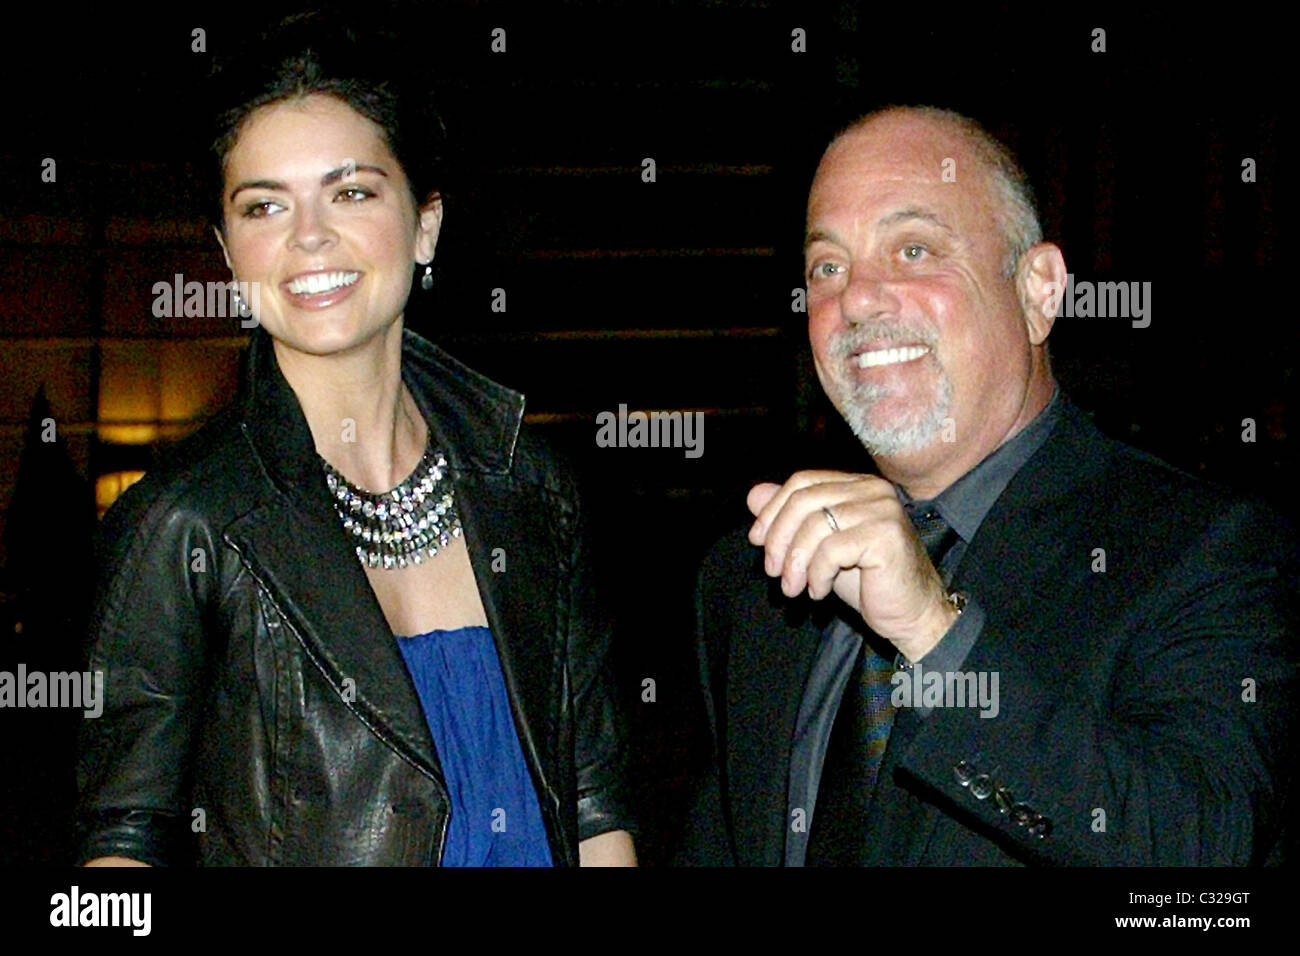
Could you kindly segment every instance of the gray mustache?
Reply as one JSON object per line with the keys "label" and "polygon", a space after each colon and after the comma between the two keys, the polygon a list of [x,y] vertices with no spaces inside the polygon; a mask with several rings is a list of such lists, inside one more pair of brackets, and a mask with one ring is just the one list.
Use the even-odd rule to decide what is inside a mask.
{"label": "gray mustache", "polygon": [[933,349],[937,342],[937,336],[927,330],[918,329],[894,323],[879,322],[860,323],[847,330],[835,333],[830,340],[829,349],[834,358],[847,358],[853,351],[871,343],[885,342],[890,344],[903,342],[912,343],[919,343]]}

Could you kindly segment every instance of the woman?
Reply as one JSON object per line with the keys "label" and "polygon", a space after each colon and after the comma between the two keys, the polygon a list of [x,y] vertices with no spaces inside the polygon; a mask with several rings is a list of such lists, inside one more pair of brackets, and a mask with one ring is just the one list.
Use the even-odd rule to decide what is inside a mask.
{"label": "woman", "polygon": [[622,782],[622,732],[606,661],[607,639],[592,605],[579,509],[572,483],[522,425],[523,398],[459,364],[402,325],[415,267],[425,289],[444,211],[439,193],[418,180],[422,159],[386,85],[328,75],[319,52],[278,59],[273,78],[224,114],[216,147],[223,175],[220,244],[235,280],[251,289],[256,321],[241,398],[128,491],[103,520],[91,667],[105,672],[106,712],[84,724],[80,765],[80,860],[96,865],[139,863],[505,865],[634,864]]}

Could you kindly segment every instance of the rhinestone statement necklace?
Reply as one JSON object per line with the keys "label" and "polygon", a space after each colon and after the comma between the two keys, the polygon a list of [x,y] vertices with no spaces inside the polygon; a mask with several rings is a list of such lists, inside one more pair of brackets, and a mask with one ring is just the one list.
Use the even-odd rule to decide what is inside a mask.
{"label": "rhinestone statement necklace", "polygon": [[364,568],[400,569],[433,557],[463,532],[450,483],[443,485],[447,464],[445,456],[429,447],[410,476],[390,492],[375,494],[354,486],[322,457],[322,463],[337,515],[355,543],[355,552]]}

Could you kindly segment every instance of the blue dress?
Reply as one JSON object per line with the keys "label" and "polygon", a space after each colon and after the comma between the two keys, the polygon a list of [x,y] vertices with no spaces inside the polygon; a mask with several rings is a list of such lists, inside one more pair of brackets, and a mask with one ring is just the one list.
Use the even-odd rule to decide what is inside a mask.
{"label": "blue dress", "polygon": [[479,625],[450,630],[436,630],[412,637],[397,636],[398,644],[414,683],[439,757],[452,805],[442,861],[442,866],[553,866],[535,788],[529,774],[511,714],[504,680],[490,629]]}

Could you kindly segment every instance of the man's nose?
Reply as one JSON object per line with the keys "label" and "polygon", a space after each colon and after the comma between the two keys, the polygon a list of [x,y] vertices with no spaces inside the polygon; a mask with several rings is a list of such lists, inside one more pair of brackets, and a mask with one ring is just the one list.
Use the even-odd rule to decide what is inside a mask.
{"label": "man's nose", "polygon": [[338,236],[329,224],[327,213],[313,203],[303,203],[295,210],[292,231],[289,237],[289,243],[307,252],[313,252],[336,241]]}
{"label": "man's nose", "polygon": [[850,270],[848,279],[841,294],[841,311],[846,321],[855,323],[875,320],[881,316],[897,313],[900,303],[887,278],[864,266],[854,265]]}

